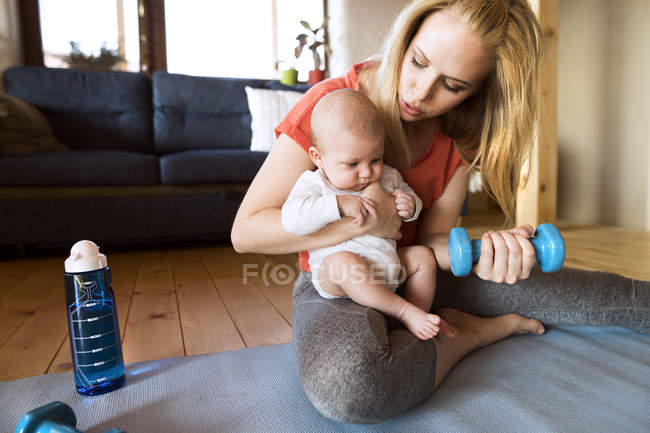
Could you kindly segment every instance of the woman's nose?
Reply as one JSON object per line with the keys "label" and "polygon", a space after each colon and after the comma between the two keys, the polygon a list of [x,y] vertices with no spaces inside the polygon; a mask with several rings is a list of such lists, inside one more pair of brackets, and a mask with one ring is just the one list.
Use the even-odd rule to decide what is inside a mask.
{"label": "woman's nose", "polygon": [[433,96],[435,87],[437,82],[437,77],[432,77],[428,79],[422,79],[417,82],[415,86],[414,93],[415,102],[427,102],[431,100]]}

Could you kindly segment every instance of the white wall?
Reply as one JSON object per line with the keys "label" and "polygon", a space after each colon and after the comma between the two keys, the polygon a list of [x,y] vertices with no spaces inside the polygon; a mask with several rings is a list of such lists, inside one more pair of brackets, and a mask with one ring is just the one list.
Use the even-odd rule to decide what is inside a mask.
{"label": "white wall", "polygon": [[[648,189],[647,187],[648,196],[646,199],[646,214],[645,229],[650,231],[650,150],[648,150],[648,177],[647,181]],[[650,134],[648,134],[647,143],[648,149],[650,149]]]}
{"label": "white wall", "polygon": [[643,0],[560,0],[558,63],[558,139],[559,145],[558,218],[580,223],[615,225],[650,230],[650,48],[650,2]]}
{"label": "white wall", "polygon": [[[606,56],[608,34],[603,30],[608,26],[606,9],[602,7],[608,0],[559,1],[560,7],[558,49],[558,147],[559,151],[558,176],[558,218],[591,224],[601,222],[601,206],[605,197],[599,189],[604,173],[603,161],[606,124],[604,106],[606,98],[607,77],[603,60]],[[589,2],[598,3],[600,7],[587,7]]]}
{"label": "white wall", "polygon": [[0,72],[10,66],[17,65],[22,63],[22,54],[20,46],[20,42],[18,28],[18,19],[17,4],[18,0],[0,0]]}
{"label": "white wall", "polygon": [[381,45],[390,28],[392,22],[399,12],[410,1],[406,0],[328,0],[328,12],[330,19],[328,26],[332,54],[329,61],[330,76],[339,76],[345,74],[353,64],[361,62],[380,51]]}

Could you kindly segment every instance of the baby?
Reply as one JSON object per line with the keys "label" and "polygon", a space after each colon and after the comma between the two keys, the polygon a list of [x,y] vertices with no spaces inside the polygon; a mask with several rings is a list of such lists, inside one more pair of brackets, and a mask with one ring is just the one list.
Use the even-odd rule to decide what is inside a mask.
{"label": "baby", "polygon": [[[316,105],[311,116],[311,142],[308,154],[318,170],[302,172],[282,208],[282,225],[287,232],[303,235],[311,233],[342,217],[352,217],[355,224],[363,225],[366,217],[377,217],[373,202],[362,194],[364,190],[379,185],[393,196],[398,214],[405,221],[417,220],[423,205],[413,190],[405,183],[397,170],[383,164],[384,142],[385,133],[381,114],[367,97],[357,91],[344,89],[326,94]],[[435,295],[435,259],[431,250],[419,245],[396,249],[396,241],[369,235],[362,235],[336,245],[308,251],[313,284],[320,295],[325,298],[349,297],[357,303],[376,309],[399,320],[417,337],[424,340],[432,338],[442,330],[445,335],[454,336],[456,332],[437,315],[428,313]],[[403,298],[394,293],[403,278],[401,263],[405,266],[406,282]]]}

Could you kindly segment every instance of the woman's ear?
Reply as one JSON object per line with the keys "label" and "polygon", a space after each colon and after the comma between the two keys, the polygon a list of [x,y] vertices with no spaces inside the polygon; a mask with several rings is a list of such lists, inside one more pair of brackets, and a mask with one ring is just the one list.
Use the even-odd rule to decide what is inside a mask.
{"label": "woman's ear", "polygon": [[314,146],[310,146],[308,150],[308,152],[309,156],[312,161],[318,168],[322,168],[323,163],[322,160],[322,156],[319,150]]}

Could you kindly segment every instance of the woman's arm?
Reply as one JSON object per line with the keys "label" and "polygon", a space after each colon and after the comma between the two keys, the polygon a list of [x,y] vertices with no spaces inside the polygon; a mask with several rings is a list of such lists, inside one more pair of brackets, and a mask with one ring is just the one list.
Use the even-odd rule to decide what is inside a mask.
{"label": "woman's arm", "polygon": [[362,234],[383,232],[389,234],[385,237],[395,236],[399,229],[399,225],[395,226],[392,216],[379,212],[379,221],[368,217],[362,227],[353,224],[351,217],[344,217],[309,235],[296,235],[286,232],[281,226],[281,208],[301,173],[315,168],[308,155],[294,140],[283,134],[279,138],[252,182],[236,215],[231,234],[231,241],[236,251],[240,253],[252,252],[274,254],[281,254],[317,248],[336,244]]}
{"label": "woman's arm", "polygon": [[417,243],[428,246],[433,250],[439,267],[444,270],[450,270],[448,251],[448,238],[450,230],[455,227],[467,192],[469,177],[465,166],[460,166],[453,175],[441,196],[427,209],[422,213],[418,227]]}
{"label": "woman's arm", "polygon": [[[510,230],[485,233],[481,239],[481,256],[479,262],[473,266],[474,272],[482,279],[499,283],[505,282],[513,284],[520,280],[528,277],[532,268],[535,264],[535,257],[534,248],[528,239],[533,229],[527,225]],[[418,230],[418,243],[429,246],[433,250],[440,268],[444,270],[450,270],[448,250],[448,233],[455,225],[467,191],[468,175],[465,167],[460,167],[453,175],[442,196],[425,212]]]}

